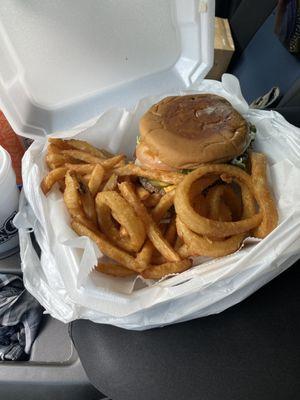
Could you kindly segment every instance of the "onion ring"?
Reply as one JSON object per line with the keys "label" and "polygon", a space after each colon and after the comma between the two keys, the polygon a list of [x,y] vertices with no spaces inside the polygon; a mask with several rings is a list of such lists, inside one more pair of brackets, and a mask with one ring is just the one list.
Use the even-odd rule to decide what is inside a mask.
{"label": "onion ring", "polygon": [[260,212],[251,217],[235,222],[225,222],[215,221],[201,216],[194,210],[190,202],[189,193],[192,185],[195,181],[209,173],[214,174],[225,174],[231,177],[238,182],[244,183],[255,196],[255,194],[251,178],[247,173],[236,167],[224,164],[217,164],[215,165],[205,165],[201,166],[186,176],[182,182],[177,186],[176,190],[174,203],[176,211],[180,219],[193,231],[197,233],[214,237],[222,238],[246,232],[258,226],[262,219],[262,215]]}
{"label": "onion ring", "polygon": [[[197,234],[190,230],[181,220],[177,215],[176,222],[177,230],[178,234],[184,241],[187,245],[189,251],[189,255],[199,256],[216,257],[221,257],[232,253],[238,250],[247,234],[243,233],[235,235],[223,240],[211,240],[208,238]],[[180,252],[181,256],[185,256],[188,254]]]}

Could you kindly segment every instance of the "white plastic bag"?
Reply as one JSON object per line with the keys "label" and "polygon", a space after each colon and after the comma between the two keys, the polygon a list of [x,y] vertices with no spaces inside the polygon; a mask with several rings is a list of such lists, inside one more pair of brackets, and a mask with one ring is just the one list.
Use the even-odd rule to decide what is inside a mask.
{"label": "white plastic bag", "polygon": [[[300,129],[289,124],[280,114],[270,111],[250,110],[242,96],[237,79],[225,73],[222,83],[205,79],[195,91],[215,93],[227,98],[240,113],[257,127],[257,136],[254,148],[268,154],[270,179],[279,211],[279,226],[264,240],[247,239],[242,250],[229,256],[213,260],[206,260],[189,270],[159,282],[145,281],[140,278],[117,279],[91,270],[101,255],[95,244],[85,237],[78,237],[69,226],[69,217],[58,189],[53,190],[46,198],[40,190],[40,181],[47,171],[44,159],[47,139],[35,141],[25,154],[23,161],[23,177],[25,198],[21,196],[20,211],[15,221],[19,228],[22,266],[26,288],[32,293],[52,316],[64,322],[69,322],[78,318],[86,318],[100,323],[111,324],[128,329],[142,330],[217,313],[239,302],[293,264],[300,256]],[[120,151],[132,156],[138,133],[138,122],[140,117],[153,103],[173,92],[159,96],[143,99],[134,110],[112,109],[101,115],[97,121],[91,121],[84,127],[57,136],[63,137],[75,136],[115,152]],[[33,230],[41,251],[40,260],[34,249],[29,232]]]}

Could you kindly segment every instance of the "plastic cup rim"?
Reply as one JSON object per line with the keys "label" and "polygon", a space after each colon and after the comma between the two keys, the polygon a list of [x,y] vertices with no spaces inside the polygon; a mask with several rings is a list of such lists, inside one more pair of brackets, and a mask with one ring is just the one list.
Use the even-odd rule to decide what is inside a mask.
{"label": "plastic cup rim", "polygon": [[0,184],[4,180],[8,173],[11,166],[11,159],[9,154],[0,144]]}

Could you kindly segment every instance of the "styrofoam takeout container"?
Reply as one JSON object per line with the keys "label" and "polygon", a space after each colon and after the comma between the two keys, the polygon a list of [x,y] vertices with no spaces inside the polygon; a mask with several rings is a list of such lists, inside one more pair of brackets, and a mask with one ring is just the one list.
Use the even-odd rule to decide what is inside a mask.
{"label": "styrofoam takeout container", "polygon": [[9,153],[0,145],[0,258],[1,258],[9,254],[12,250],[18,246],[18,238],[17,229],[13,223],[13,219],[17,212],[19,199],[19,191],[16,182],[16,178]]}
{"label": "styrofoam takeout container", "polygon": [[[0,0],[0,105],[16,133],[36,140],[25,154],[23,175],[24,189],[16,222],[20,229],[20,240],[23,274],[26,287],[54,317],[66,322],[79,318],[88,318],[97,322],[114,324],[129,329],[145,329],[219,312],[241,300],[288,267],[299,257],[299,210],[294,211],[288,202],[290,197],[276,192],[284,214],[284,223],[265,240],[254,248],[251,244],[236,254],[203,264],[165,281],[133,289],[134,283],[115,280],[100,273],[89,274],[88,264],[93,264],[99,253],[95,245],[86,238],[76,236],[67,223],[68,216],[59,193],[53,190],[45,200],[38,184],[48,170],[43,159],[46,144],[45,135],[68,137],[75,135],[110,150],[132,154],[138,129],[138,118],[155,101],[167,95],[199,90],[219,94],[227,98],[235,108],[259,127],[260,137],[259,149],[264,151],[274,144],[271,156],[272,176],[277,184],[283,181],[282,171],[291,170],[289,185],[294,187],[292,180],[300,176],[300,170],[295,152],[297,137],[294,127],[289,128],[289,139],[284,136],[287,124],[280,115],[261,111],[251,112],[241,94],[237,80],[228,75],[220,82],[202,80],[213,64],[214,14],[214,0],[90,0],[86,2],[79,0],[32,0],[22,1]],[[40,260],[37,256],[27,232],[33,228],[42,251]],[[284,153],[285,142],[288,148],[293,142],[293,149],[287,160]],[[276,143],[268,133],[276,130]],[[300,196],[295,188],[292,198],[297,200]]]}

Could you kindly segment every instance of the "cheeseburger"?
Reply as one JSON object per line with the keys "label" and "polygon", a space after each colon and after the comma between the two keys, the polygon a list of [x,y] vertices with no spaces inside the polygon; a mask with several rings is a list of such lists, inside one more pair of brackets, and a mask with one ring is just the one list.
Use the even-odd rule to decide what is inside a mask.
{"label": "cheeseburger", "polygon": [[[170,96],[153,105],[142,117],[140,121],[140,135],[136,149],[136,163],[146,168],[157,169],[167,171],[178,171],[186,173],[204,163],[219,163],[235,161],[236,164],[243,164],[243,158],[238,158],[244,154],[253,137],[249,124],[232,106],[225,98],[212,94],[195,94],[182,96]],[[142,183],[147,185],[147,189],[161,188],[160,182],[142,179]]]}

